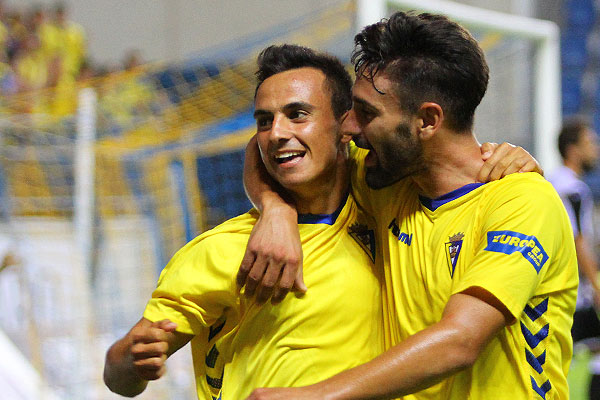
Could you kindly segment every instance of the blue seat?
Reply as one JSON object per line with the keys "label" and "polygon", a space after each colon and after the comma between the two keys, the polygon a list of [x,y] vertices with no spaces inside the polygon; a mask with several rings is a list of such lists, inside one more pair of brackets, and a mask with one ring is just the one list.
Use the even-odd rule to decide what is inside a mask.
{"label": "blue seat", "polygon": [[571,31],[586,34],[590,32],[596,20],[596,8],[593,0],[569,0],[565,2],[566,22],[567,29]]}
{"label": "blue seat", "polygon": [[239,150],[228,153],[199,158],[196,161],[196,171],[201,189],[211,209],[220,210],[217,214],[230,218],[245,212],[252,207],[251,203],[246,198],[242,180],[243,170],[244,150]]}
{"label": "blue seat", "polygon": [[561,36],[561,61],[563,67],[577,67],[584,68],[587,62],[588,56],[586,45],[587,40],[585,35],[576,34],[569,32],[567,32]]}
{"label": "blue seat", "polygon": [[582,100],[581,87],[581,75],[578,70],[574,73],[570,73],[565,70],[562,77],[562,106],[563,114],[568,115],[574,114],[578,112],[580,108]]}

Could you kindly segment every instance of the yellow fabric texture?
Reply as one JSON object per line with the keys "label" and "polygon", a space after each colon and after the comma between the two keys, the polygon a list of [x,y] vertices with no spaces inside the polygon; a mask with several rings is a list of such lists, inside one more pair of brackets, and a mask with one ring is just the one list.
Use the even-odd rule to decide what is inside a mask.
{"label": "yellow fabric texture", "polygon": [[309,290],[304,296],[288,295],[282,303],[274,306],[269,303],[260,306],[237,293],[235,278],[251,230],[258,215],[253,211],[232,219],[193,240],[178,252],[164,270],[144,314],[145,318],[155,321],[167,318],[177,323],[179,331],[196,335],[192,342],[192,349],[199,399],[218,395],[214,389],[222,382],[221,399],[244,399],[255,387],[291,387],[315,383],[348,368],[367,362],[384,351],[381,294],[382,274],[377,273],[371,259],[374,241],[373,230],[369,231],[368,221],[350,196],[332,225],[321,223],[299,224],[304,256],[304,278]]}
{"label": "yellow fabric texture", "polygon": [[463,189],[433,211],[424,206],[417,193],[417,188],[409,178],[381,190],[369,190],[364,179],[364,150],[353,148],[353,189],[358,202],[372,212],[378,227],[377,234],[385,276],[384,305],[386,346],[390,347],[439,321],[449,297],[473,287],[483,288],[497,298],[515,318],[515,322],[503,329],[484,350],[474,366],[433,387],[404,399],[559,399],[569,398],[566,377],[572,354],[571,327],[578,281],[574,242],[566,212],[558,196],[550,184],[535,173],[514,174],[495,182]]}

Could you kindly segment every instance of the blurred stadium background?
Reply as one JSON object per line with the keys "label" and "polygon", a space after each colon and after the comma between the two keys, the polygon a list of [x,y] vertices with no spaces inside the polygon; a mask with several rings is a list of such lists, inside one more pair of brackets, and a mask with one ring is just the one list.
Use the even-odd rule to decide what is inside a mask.
{"label": "blurred stadium background", "polygon": [[[116,399],[103,385],[101,376],[105,350],[138,320],[163,266],[179,247],[201,232],[250,208],[241,183],[244,147],[254,131],[252,112],[255,58],[259,50],[272,43],[292,42],[324,49],[348,61],[357,28],[397,9],[422,9],[452,12],[476,34],[486,51],[492,75],[489,91],[475,119],[479,141],[509,141],[531,150],[547,169],[557,165],[555,139],[562,115],[585,114],[600,128],[600,6],[593,0],[366,1],[336,0],[225,0],[115,1],[65,0],[62,14],[53,1],[0,1],[0,258],[0,329],[1,367],[20,371],[24,384],[0,392],[0,399]],[[143,399],[195,399],[190,353],[183,349],[169,361],[169,373],[139,397]],[[585,386],[585,352],[574,360],[573,399],[579,399]],[[600,176],[594,172],[587,179],[600,197]]]}

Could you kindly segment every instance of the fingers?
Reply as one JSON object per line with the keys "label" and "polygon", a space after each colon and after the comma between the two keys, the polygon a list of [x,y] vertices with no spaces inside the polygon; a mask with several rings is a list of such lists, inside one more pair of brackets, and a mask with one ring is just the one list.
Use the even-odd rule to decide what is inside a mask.
{"label": "fingers", "polygon": [[166,355],[158,357],[146,358],[138,360],[134,360],[133,364],[136,372],[139,377],[145,380],[156,380],[163,376],[166,371],[165,360],[166,362]]}
{"label": "fingers", "polygon": [[499,179],[506,175],[507,168],[513,168],[515,173],[519,168],[515,169],[511,166],[518,154],[514,150],[516,147],[506,142],[496,147],[492,155],[485,161],[483,166],[479,172],[477,178],[478,182],[486,182]]}
{"label": "fingers", "polygon": [[488,142],[481,144],[481,148],[482,158],[484,161],[488,159],[493,153],[495,149],[499,146],[497,143],[493,143]]}
{"label": "fingers", "polygon": [[236,277],[236,281],[239,288],[243,287],[246,283],[248,275],[256,258],[254,251],[247,247],[243,258],[241,263],[240,268]]}
{"label": "fingers", "polygon": [[521,166],[517,172],[536,172],[542,175],[543,177],[543,172],[535,160],[528,160],[530,161],[525,161]]}
{"label": "fingers", "polygon": [[264,273],[268,266],[268,259],[264,257],[257,257],[255,260],[251,270],[250,270],[246,279],[246,285],[245,294],[247,297],[251,297],[254,295],[259,284],[262,281]]}
{"label": "fingers", "polygon": [[174,323],[167,319],[162,320],[158,321],[152,323],[152,327],[161,329],[162,330],[166,332],[173,332],[177,329],[177,324]]}
{"label": "fingers", "polygon": [[537,160],[527,153],[528,158],[521,168],[520,167],[519,172],[534,172],[544,176],[544,172],[543,170],[537,161]]}
{"label": "fingers", "polygon": [[163,358],[163,356],[166,361],[166,354],[168,350],[168,344],[165,342],[154,342],[150,343],[138,343],[134,344],[131,348],[131,354],[135,362],[136,361],[142,361],[146,359],[157,358]]}
{"label": "fingers", "polygon": [[537,161],[523,148],[505,142],[500,145],[496,145],[493,154],[486,159],[487,152],[491,145],[487,143],[482,146],[482,157],[485,161],[483,166],[479,172],[477,178],[478,181],[485,182],[496,180],[513,173],[520,172],[536,172],[543,175],[543,170]]}
{"label": "fingers", "polygon": [[265,302],[270,298],[273,293],[274,288],[279,280],[284,265],[282,261],[271,259],[268,264],[268,266],[257,291],[257,302],[261,304]]}
{"label": "fingers", "polygon": [[167,342],[168,338],[167,333],[168,331],[161,328],[161,326],[172,328],[175,324],[168,320],[163,320],[151,323],[148,327],[144,327],[137,329],[132,330],[131,334],[133,344],[142,343]]}
{"label": "fingers", "polygon": [[132,344],[130,349],[130,353],[134,370],[139,377],[145,380],[155,380],[160,378],[166,372],[165,365],[169,348],[168,337],[176,329],[177,325],[169,320],[166,319],[149,323],[149,321],[144,324],[139,326],[131,331]]}
{"label": "fingers", "polygon": [[[245,294],[248,298],[256,295],[257,302],[262,303],[271,298],[274,303],[280,302],[292,288],[297,275],[297,270],[301,267],[302,251],[301,242],[297,225],[297,212],[282,214],[278,212],[270,213],[264,211],[259,218],[250,236],[246,250],[235,281],[240,288],[245,285]],[[301,290],[306,290],[301,278],[298,284]]]}
{"label": "fingers", "polygon": [[[281,302],[293,287],[299,269],[301,269],[301,263],[297,258],[274,253],[268,256],[257,256],[254,260],[252,267],[246,278],[246,285],[245,294],[248,298],[256,295],[256,299],[258,303],[265,303],[270,297],[274,305]],[[301,273],[299,283],[301,292],[306,292]]]}
{"label": "fingers", "polygon": [[299,264],[297,271],[298,271],[295,278],[293,287],[294,291],[301,293],[305,293],[307,290],[307,288],[304,282],[303,277],[303,269],[301,264]]}
{"label": "fingers", "polygon": [[140,342],[135,344],[131,348],[131,355],[133,359],[133,366],[136,373],[139,377],[145,380],[155,380],[160,378],[166,372],[165,363],[167,358],[168,344],[165,342],[158,342],[146,343]]}
{"label": "fingers", "polygon": [[[307,290],[302,278],[302,265],[301,260],[293,259],[289,259],[283,269],[279,282],[279,283],[275,289],[271,300],[272,304],[277,304],[281,302],[293,288],[303,294]],[[300,287],[296,289],[296,281],[298,275],[300,276],[299,283]]]}

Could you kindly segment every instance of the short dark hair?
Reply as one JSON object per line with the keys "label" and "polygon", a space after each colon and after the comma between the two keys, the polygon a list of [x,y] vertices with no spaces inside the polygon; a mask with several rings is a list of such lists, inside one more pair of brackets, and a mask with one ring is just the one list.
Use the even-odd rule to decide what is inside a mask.
{"label": "short dark hair", "polygon": [[355,36],[355,47],[352,58],[357,76],[363,76],[372,80],[377,72],[381,71],[394,83],[396,94],[399,99],[401,109],[412,113],[416,112],[423,102],[434,101],[444,109],[449,128],[459,131],[472,129],[475,110],[486,92],[489,76],[489,69],[482,50],[470,33],[461,26],[442,15],[423,13],[418,15],[413,12],[397,12],[389,18],[368,26]]}
{"label": "short dark hair", "polygon": [[563,159],[566,159],[567,153],[569,146],[573,145],[578,143],[583,132],[591,126],[583,116],[574,116],[565,120],[558,137],[558,146],[560,154]]}
{"label": "short dark hair", "polygon": [[335,118],[338,119],[347,111],[352,107],[352,80],[348,72],[341,61],[337,58],[329,54],[298,45],[284,44],[282,45],[273,45],[262,50],[257,59],[258,69],[256,73],[258,81],[255,93],[263,82],[268,78],[276,74],[295,69],[306,67],[310,67],[322,71],[326,78],[326,81],[331,92],[331,105]]}

